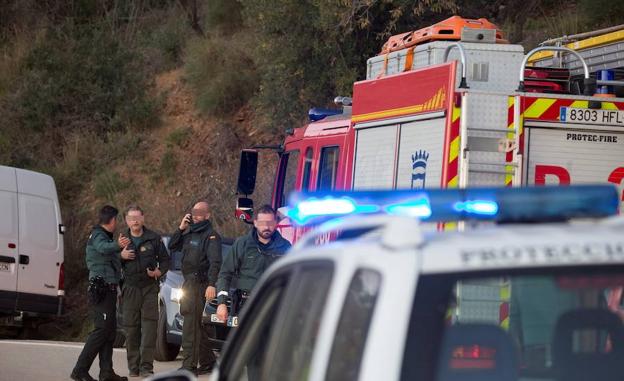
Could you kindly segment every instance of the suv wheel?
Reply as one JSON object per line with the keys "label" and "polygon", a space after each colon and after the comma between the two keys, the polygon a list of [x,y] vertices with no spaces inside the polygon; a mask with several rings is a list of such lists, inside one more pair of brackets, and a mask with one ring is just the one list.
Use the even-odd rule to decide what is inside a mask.
{"label": "suv wheel", "polygon": [[180,346],[173,344],[167,343],[167,319],[165,307],[161,304],[159,315],[157,330],[156,345],[154,355],[155,360],[160,361],[172,361],[176,359],[178,354],[180,350]]}

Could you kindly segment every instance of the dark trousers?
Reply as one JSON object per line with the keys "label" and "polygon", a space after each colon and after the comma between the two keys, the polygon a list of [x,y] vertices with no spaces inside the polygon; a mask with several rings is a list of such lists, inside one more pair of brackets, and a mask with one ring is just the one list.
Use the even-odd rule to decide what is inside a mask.
{"label": "dark trousers", "polygon": [[78,372],[88,372],[97,355],[99,357],[100,375],[113,374],[113,364],[112,360],[113,350],[113,345],[116,334],[116,329],[117,325],[116,318],[116,308],[117,294],[116,290],[109,290],[106,294],[105,298],[100,303],[91,306],[91,313],[94,324],[94,329],[89,335],[73,371]]}
{"label": "dark trousers", "polygon": [[153,371],[154,352],[156,340],[158,315],[158,297],[159,287],[157,283],[142,287],[137,287],[125,284],[122,293],[122,320],[126,335],[128,367],[129,371],[137,373],[141,371]]}
{"label": "dark trousers", "polygon": [[217,337],[214,327],[210,325],[202,325],[201,320],[205,302],[204,296],[207,285],[200,282],[192,278],[185,280],[183,287],[183,296],[181,302],[180,311],[184,318],[182,341],[183,355],[183,368],[190,370],[195,369],[198,363],[200,367],[211,366],[216,362],[216,357],[212,349],[209,339]]}

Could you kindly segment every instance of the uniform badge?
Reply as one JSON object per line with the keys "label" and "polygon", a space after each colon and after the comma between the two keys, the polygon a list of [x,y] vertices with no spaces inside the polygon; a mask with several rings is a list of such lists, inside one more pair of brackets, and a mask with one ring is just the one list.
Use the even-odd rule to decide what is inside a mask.
{"label": "uniform badge", "polygon": [[145,246],[141,246],[140,249],[141,252],[143,252],[147,251],[147,248]]}

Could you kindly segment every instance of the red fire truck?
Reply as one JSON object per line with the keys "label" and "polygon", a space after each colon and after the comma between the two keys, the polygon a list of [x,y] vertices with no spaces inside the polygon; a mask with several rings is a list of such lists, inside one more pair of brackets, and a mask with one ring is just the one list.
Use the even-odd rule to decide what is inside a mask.
{"label": "red fire truck", "polygon": [[[384,46],[380,54],[367,61],[367,78],[353,85],[353,98],[336,98],[343,110],[310,110],[311,123],[290,131],[280,149],[271,204],[284,216],[279,227],[286,238],[295,242],[302,232],[287,216],[287,197],[291,191],[446,188],[474,186],[518,186],[536,184],[564,184],[610,182],[624,187],[624,82],[619,79],[624,62],[619,58],[624,50],[624,29],[584,33],[581,40],[565,46],[568,41],[554,40],[555,45],[536,48],[525,54],[523,46],[507,43],[496,26],[484,19],[474,20],[453,17],[431,27],[394,36]],[[258,156],[257,149],[243,150],[239,175],[237,217],[248,220],[254,203],[247,197],[253,194]]]}

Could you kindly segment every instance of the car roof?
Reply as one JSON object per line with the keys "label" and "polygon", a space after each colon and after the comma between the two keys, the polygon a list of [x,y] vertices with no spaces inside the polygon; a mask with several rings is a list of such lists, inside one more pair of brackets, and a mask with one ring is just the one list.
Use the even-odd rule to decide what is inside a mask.
{"label": "car roof", "polygon": [[[542,223],[515,225],[495,225],[475,228],[460,232],[413,232],[414,237],[419,234],[423,236],[420,240],[414,239],[412,244],[402,245],[393,248],[388,242],[404,239],[405,231],[392,231],[396,225],[389,222],[400,217],[388,217],[386,224],[381,224],[375,229],[355,239],[340,240],[319,246],[304,244],[295,246],[286,258],[278,262],[274,268],[288,266],[298,262],[312,260],[329,260],[339,265],[341,261],[351,261],[360,259],[368,263],[371,255],[380,256],[383,261],[392,260],[392,256],[403,255],[419,255],[419,273],[430,273],[470,272],[488,270],[497,270],[538,267],[548,267],[617,264],[624,264],[624,215],[597,220],[583,221],[568,223]],[[343,226],[335,223],[331,228],[344,232]],[[318,228],[319,234],[326,233],[324,229]],[[315,230],[307,234],[314,236]],[[376,247],[384,250],[370,250]],[[360,216],[361,221],[367,219]]]}

